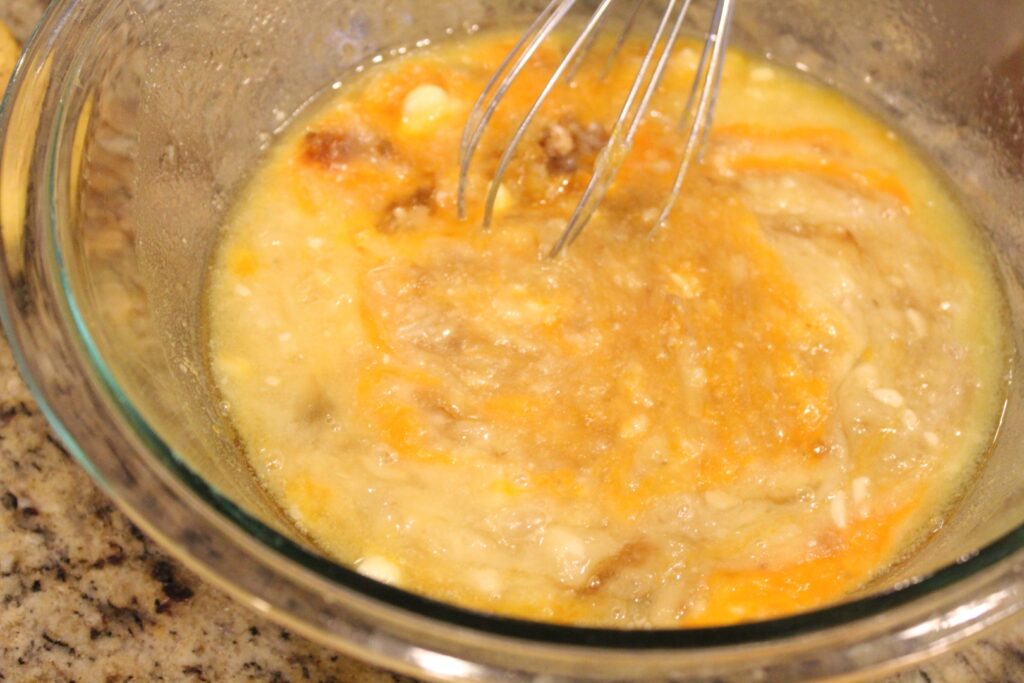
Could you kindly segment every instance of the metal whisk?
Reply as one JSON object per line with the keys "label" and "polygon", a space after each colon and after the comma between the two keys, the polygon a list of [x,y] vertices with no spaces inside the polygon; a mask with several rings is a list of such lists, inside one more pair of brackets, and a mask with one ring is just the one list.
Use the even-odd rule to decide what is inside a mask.
{"label": "metal whisk", "polygon": [[[693,0],[667,0],[657,27],[605,145],[596,159],[592,176],[567,224],[550,252],[555,257],[577,238],[594,214],[628,155],[639,127],[659,86]],[[715,0],[714,10],[680,125],[686,132],[686,143],[672,188],[653,227],[652,233],[665,223],[679,195],[688,171],[695,157],[699,157],[707,138],[716,101],[732,17],[736,0]],[[467,184],[470,167],[488,124],[512,85],[541,45],[571,11],[578,0],[551,0],[508,54],[472,108],[462,137],[458,205],[460,217],[465,218]],[[600,29],[616,2],[634,2],[609,59],[614,59],[637,24],[637,17],[648,0],[601,0],[515,131],[499,162],[486,199],[483,222],[485,228],[491,225],[499,187],[519,145],[547,98],[564,77],[571,79],[591,49]]]}

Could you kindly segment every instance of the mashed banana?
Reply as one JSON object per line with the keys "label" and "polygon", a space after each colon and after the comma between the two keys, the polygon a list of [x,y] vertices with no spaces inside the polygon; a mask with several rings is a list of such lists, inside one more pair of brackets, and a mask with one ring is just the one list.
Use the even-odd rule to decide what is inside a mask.
{"label": "mashed banana", "polygon": [[513,40],[491,34],[375,65],[294,125],[271,152],[230,216],[208,286],[212,371],[257,474],[302,531],[327,552],[375,578],[462,605],[539,620],[635,627],[722,624],[781,615],[831,602],[864,585],[934,529],[990,444],[1002,399],[1006,356],[1000,291],[969,221],[933,174],[891,130],[827,89],[764,62],[730,53],[709,146],[664,230],[647,237],[675,172],[683,138],[677,122],[698,57],[693,48],[680,49],[628,161],[592,224],[562,258],[546,256],[576,202],[619,106],[642,52],[631,44],[603,82],[600,58],[551,96],[498,192],[496,225],[481,231],[482,200],[507,138],[560,56],[556,48],[539,55],[496,116],[470,175],[470,220],[456,219],[458,148],[467,111]]}
{"label": "mashed banana", "polygon": [[0,21],[0,91],[5,88],[20,54],[20,46],[5,24]]}

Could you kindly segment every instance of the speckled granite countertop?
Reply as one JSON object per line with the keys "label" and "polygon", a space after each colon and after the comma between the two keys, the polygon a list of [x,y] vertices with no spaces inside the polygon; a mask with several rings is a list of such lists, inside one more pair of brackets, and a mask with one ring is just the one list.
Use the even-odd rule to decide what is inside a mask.
{"label": "speckled granite countertop", "polygon": [[[171,560],[120,513],[52,437],[17,372],[6,344],[0,339],[0,681],[106,681],[342,681],[348,683],[387,683],[410,680],[366,666],[298,637],[246,610]],[[1024,681],[1024,624],[1006,628],[960,651],[943,656],[925,668],[888,679],[883,683],[994,683]],[[23,37],[47,0],[0,0],[0,13]]]}
{"label": "speckled granite countertop", "polygon": [[[355,662],[297,636],[249,612],[171,560],[121,514],[49,434],[47,426],[18,375],[6,344],[0,341],[0,681],[325,681],[388,683],[406,679]],[[944,656],[922,670],[903,674],[885,683],[997,683],[1024,680],[1024,624],[994,634],[964,650]]]}

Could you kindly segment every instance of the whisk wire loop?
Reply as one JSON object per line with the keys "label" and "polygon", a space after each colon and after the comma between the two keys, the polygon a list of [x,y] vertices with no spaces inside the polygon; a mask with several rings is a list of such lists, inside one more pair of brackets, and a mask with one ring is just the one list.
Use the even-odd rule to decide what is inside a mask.
{"label": "whisk wire loop", "polygon": [[541,109],[548,97],[587,45],[591,36],[595,34],[607,12],[617,0],[602,0],[580,34],[571,46],[514,133],[501,158],[491,182],[486,200],[483,223],[485,229],[489,227],[493,219],[493,214],[499,188],[517,149],[524,137],[530,125]]}
{"label": "whisk wire loop", "polygon": [[552,0],[537,17],[506,57],[488,83],[472,108],[464,128],[460,151],[460,173],[457,203],[459,217],[464,220],[466,215],[466,188],[469,169],[486,128],[504,97],[520,73],[542,44],[571,10],[577,0]]}
{"label": "whisk wire loop", "polygon": [[[572,214],[550,253],[554,258],[577,238],[593,217],[632,149],[637,131],[651,107],[653,99],[661,83],[693,0],[666,0],[657,28],[643,57],[605,145],[598,154],[591,176]],[[715,7],[680,122],[686,140],[670,193],[648,234],[654,234],[666,223],[677,201],[694,160],[701,161],[707,144],[721,80],[732,18],[737,0],[715,0]],[[461,140],[458,209],[460,218],[466,218],[466,196],[470,168],[486,129],[502,100],[543,43],[572,10],[578,0],[551,0],[508,54],[472,108]],[[617,0],[601,0],[514,132],[499,161],[489,186],[484,207],[483,227],[491,226],[501,184],[530,126],[557,85],[564,79],[572,83]],[[634,0],[633,8],[607,58],[601,78],[607,77],[649,0]]]}
{"label": "whisk wire loop", "polygon": [[[654,234],[662,228],[668,220],[681,192],[688,172],[696,155],[698,162],[702,161],[709,137],[723,70],[731,20],[736,0],[721,0],[716,7],[712,30],[706,39],[691,91],[683,115],[682,124],[689,132],[681,161],[666,202],[649,234]],[[694,100],[698,101],[696,115],[692,114]]]}
{"label": "whisk wire loop", "polygon": [[556,256],[576,239],[593,216],[623,164],[633,144],[635,136],[662,79],[692,0],[669,0],[654,37],[643,59],[606,145],[599,155],[590,180],[569,221],[550,253],[552,257]]}
{"label": "whisk wire loop", "polygon": [[641,12],[648,3],[649,0],[637,0],[634,5],[616,41],[607,58],[601,74],[601,80],[604,80],[610,73],[627,40],[632,33]]}

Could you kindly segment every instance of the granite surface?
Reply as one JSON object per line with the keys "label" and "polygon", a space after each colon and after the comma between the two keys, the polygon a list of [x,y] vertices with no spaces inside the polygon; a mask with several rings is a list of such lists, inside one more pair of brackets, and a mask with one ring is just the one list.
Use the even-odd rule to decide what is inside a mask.
{"label": "granite surface", "polygon": [[[20,681],[325,681],[390,683],[409,679],[366,666],[294,635],[236,604],[174,562],[120,513],[52,437],[17,372],[6,344],[0,341],[0,682]],[[1024,624],[1006,627],[969,647],[943,656],[923,668],[888,679],[884,683],[999,683],[1024,680]],[[23,37],[45,0],[0,0],[0,15]]]}
{"label": "granite surface", "polygon": [[[389,683],[408,679],[368,667],[294,635],[245,609],[171,560],[121,514],[53,438],[16,371],[8,347],[0,341],[0,681],[99,681],[123,683],[130,681],[341,681],[355,683]],[[999,683],[1024,680],[1024,627],[1006,628],[960,651],[947,654],[926,667],[890,679],[885,683]]]}

